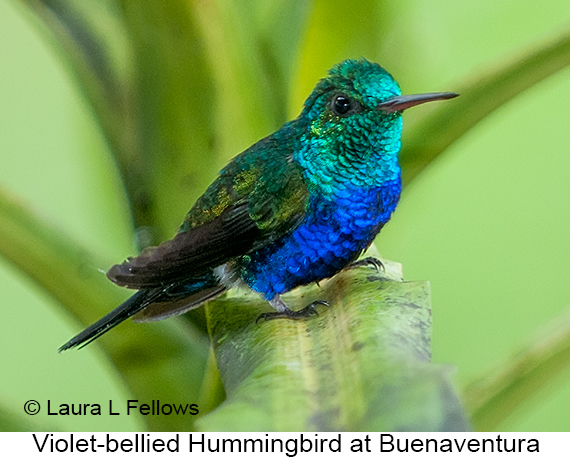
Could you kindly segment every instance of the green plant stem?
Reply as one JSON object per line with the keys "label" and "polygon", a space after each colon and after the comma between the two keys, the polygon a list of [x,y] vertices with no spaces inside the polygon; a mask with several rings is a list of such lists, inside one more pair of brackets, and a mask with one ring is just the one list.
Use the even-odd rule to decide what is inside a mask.
{"label": "green plant stem", "polygon": [[42,422],[37,420],[37,416],[28,416],[21,412],[18,412],[4,405],[4,403],[0,402],[0,432],[23,432],[54,431],[53,427],[47,427]]}
{"label": "green plant stem", "polygon": [[550,383],[570,366],[570,310],[552,322],[551,329],[526,347],[510,360],[493,369],[468,385],[464,391],[464,399],[475,429],[482,431],[491,431],[510,417],[528,401],[536,397],[543,388]]}
{"label": "green plant stem", "polygon": [[306,31],[300,40],[298,54],[295,64],[295,71],[290,83],[289,112],[290,117],[297,116],[305,99],[310,94],[315,83],[318,79],[326,76],[326,71],[333,65],[347,58],[357,58],[374,56],[382,36],[389,27],[390,15],[386,13],[386,2],[379,2],[375,0],[360,0],[357,8],[353,3],[342,0],[314,0],[310,5],[306,21]]}
{"label": "green plant stem", "polygon": [[208,359],[206,368],[204,372],[204,377],[200,394],[199,399],[200,412],[202,415],[211,412],[225,400],[226,396],[224,388],[217,368],[215,356],[212,348],[210,347],[208,354]]}
{"label": "green plant stem", "polygon": [[566,32],[547,43],[535,47],[531,50],[492,71],[486,70],[458,86],[456,90],[461,96],[455,100],[438,105],[414,124],[407,126],[404,132],[403,145],[400,161],[403,171],[403,181],[406,186],[452,144],[484,118],[527,89],[570,64],[570,33]]}
{"label": "green plant stem", "polygon": [[215,96],[216,148],[223,164],[238,153],[279,127],[276,106],[284,106],[285,100],[278,100],[269,83],[261,56],[259,45],[254,39],[256,34],[252,32],[253,22],[248,15],[248,9],[239,6],[239,2],[211,0],[207,1],[192,2],[192,8],[205,44],[206,54],[213,78],[211,82],[217,89]]}
{"label": "green plant stem", "polygon": [[[103,262],[44,222],[0,189],[0,254],[16,266],[52,297],[83,326],[90,324],[124,300],[128,292],[113,285],[98,269],[108,264]],[[181,322],[172,320],[156,325],[138,325],[128,322],[118,327],[98,341],[114,364],[137,400],[148,403],[157,398],[167,402],[186,404],[197,401],[205,367],[209,342]],[[194,416],[159,415],[144,416],[149,430],[191,430]],[[62,335],[62,344],[64,339],[72,335]]]}
{"label": "green plant stem", "polygon": [[92,2],[73,2],[69,0],[20,0],[36,17],[39,28],[54,45],[54,49],[63,60],[94,113],[94,118],[99,125],[121,175],[126,191],[135,226],[153,226],[155,217],[151,212],[146,196],[150,194],[140,158],[140,136],[138,126],[134,76],[131,71],[133,58],[131,45],[126,28],[116,8],[93,8]]}
{"label": "green plant stem", "polygon": [[[118,17],[109,11],[97,11],[82,2],[71,2],[67,0],[20,0],[39,20],[40,29],[48,36],[58,54],[65,59],[67,65],[93,110],[108,143],[114,151],[125,151],[130,149],[128,142],[129,136],[127,127],[125,88],[127,75],[126,70],[118,68],[117,62],[123,61],[123,67],[127,69],[128,47]],[[96,20],[102,30],[97,30]]]}

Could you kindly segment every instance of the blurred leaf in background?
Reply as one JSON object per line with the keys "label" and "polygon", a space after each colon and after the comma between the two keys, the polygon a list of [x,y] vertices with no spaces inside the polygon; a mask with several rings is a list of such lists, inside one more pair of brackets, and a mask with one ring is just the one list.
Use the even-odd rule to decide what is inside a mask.
{"label": "blurred leaf in background", "polygon": [[[570,11],[563,0],[459,3],[450,0],[389,2],[291,1],[131,2],[115,0],[24,0],[0,4],[0,126],[0,136],[3,244],[0,277],[1,298],[0,359],[10,376],[0,377],[0,392],[7,410],[18,412],[33,393],[38,401],[91,403],[151,394],[170,384],[173,399],[203,402],[203,414],[223,399],[211,354],[209,360],[200,317],[139,326],[127,322],[99,348],[58,357],[54,350],[78,327],[62,309],[84,325],[119,303],[124,292],[107,286],[99,272],[140,248],[170,237],[195,199],[230,158],[298,113],[305,97],[330,66],[343,59],[363,56],[380,63],[396,77],[405,93],[460,89],[463,95],[455,109],[418,110],[405,115],[403,162],[409,180],[417,175],[404,194],[398,211],[376,242],[385,256],[404,262],[407,278],[431,280],[434,316],[433,361],[455,365],[464,384],[504,361],[525,341],[536,348],[529,336],[537,327],[555,318],[570,302],[567,284],[570,217],[566,203],[570,196],[567,128],[570,75],[566,69],[503,106],[504,102],[568,64]],[[527,403],[532,389],[519,393],[511,412],[475,421],[482,428],[499,425],[504,430],[565,430],[570,419],[570,390],[569,383],[553,389],[554,373],[564,372],[568,359],[560,356],[566,340],[561,336],[542,355],[529,385],[546,386]],[[192,426],[123,416],[109,418],[53,418],[53,427],[65,430],[161,430]],[[476,411],[493,411],[492,399],[507,399],[509,389],[495,389],[498,394]],[[493,387],[519,379],[514,368]],[[203,421],[203,428],[224,416],[216,413]],[[474,408],[473,393],[482,391],[471,387],[467,397]],[[434,165],[426,166],[445,149]]]}

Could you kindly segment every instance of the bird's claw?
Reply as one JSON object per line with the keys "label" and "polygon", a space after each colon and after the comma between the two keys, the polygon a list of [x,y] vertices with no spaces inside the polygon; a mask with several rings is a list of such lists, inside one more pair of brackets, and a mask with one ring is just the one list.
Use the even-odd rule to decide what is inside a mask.
{"label": "bird's claw", "polygon": [[356,261],[350,264],[348,268],[350,269],[357,268],[363,266],[369,267],[370,266],[374,267],[377,272],[381,271],[385,272],[385,267],[383,263],[378,259],[374,257],[367,257]]}
{"label": "bird's claw", "polygon": [[266,321],[271,320],[283,318],[297,320],[319,315],[316,309],[316,305],[321,305],[329,307],[329,303],[324,300],[316,300],[305,307],[297,311],[293,311],[288,309],[286,311],[266,313],[261,314],[257,317],[256,322],[257,323],[262,319]]}

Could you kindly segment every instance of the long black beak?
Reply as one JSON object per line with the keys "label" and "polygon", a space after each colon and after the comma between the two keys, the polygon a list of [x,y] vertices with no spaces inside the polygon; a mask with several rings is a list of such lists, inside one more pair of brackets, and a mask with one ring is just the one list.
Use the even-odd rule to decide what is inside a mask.
{"label": "long black beak", "polygon": [[456,93],[424,93],[426,94],[403,95],[393,97],[377,105],[377,109],[385,111],[386,113],[390,113],[398,111],[402,111],[411,107],[428,102],[434,101],[451,99],[460,95]]}

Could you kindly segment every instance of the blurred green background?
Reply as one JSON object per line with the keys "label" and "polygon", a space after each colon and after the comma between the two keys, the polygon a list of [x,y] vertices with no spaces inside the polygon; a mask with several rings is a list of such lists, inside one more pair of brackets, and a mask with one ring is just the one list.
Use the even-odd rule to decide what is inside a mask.
{"label": "blurred green background", "polygon": [[[570,69],[566,69],[522,94],[483,121],[460,140],[406,190],[397,211],[376,242],[384,257],[403,262],[406,279],[428,279],[432,284],[434,361],[457,366],[456,378],[460,386],[509,357],[542,326],[570,305],[570,210]],[[125,200],[117,173],[88,106],[55,51],[38,32],[26,10],[13,1],[0,1],[0,184],[47,221],[65,229],[68,235],[101,253],[101,257],[116,262],[135,252]],[[392,73],[406,93],[454,90],[458,81],[570,26],[570,7],[567,0],[519,0],[463,2],[448,0],[390,2],[392,14],[375,59]],[[122,402],[128,391],[97,347],[58,355],[56,349],[80,328],[22,274],[0,259],[0,363],[0,397],[12,410],[21,412],[25,400],[92,403]],[[570,427],[570,385],[567,373],[534,398],[501,429],[515,431],[568,431]],[[49,424],[62,430],[139,430],[142,426],[136,417],[52,417]],[[294,116],[320,74],[305,75],[302,60],[291,71],[299,74],[290,115]],[[355,55],[339,55],[337,60],[368,55],[366,48]],[[303,58],[320,58],[317,50]],[[336,62],[323,62],[324,69]],[[184,214],[171,216],[181,221]]]}

